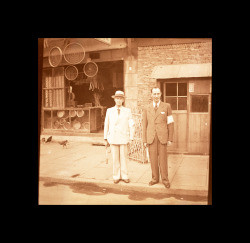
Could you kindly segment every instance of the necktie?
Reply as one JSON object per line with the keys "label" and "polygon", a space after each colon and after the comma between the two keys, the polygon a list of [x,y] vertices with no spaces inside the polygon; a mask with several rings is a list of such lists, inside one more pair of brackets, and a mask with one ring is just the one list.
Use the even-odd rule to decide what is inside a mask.
{"label": "necktie", "polygon": [[118,117],[120,113],[120,109],[118,107],[117,111],[118,109]]}
{"label": "necktie", "polygon": [[158,108],[157,103],[154,108],[155,109],[155,113],[156,112]]}

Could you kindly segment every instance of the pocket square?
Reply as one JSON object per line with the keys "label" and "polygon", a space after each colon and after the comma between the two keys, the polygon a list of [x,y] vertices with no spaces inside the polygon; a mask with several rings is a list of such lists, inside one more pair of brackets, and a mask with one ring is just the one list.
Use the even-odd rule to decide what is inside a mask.
{"label": "pocket square", "polygon": [[165,112],[161,112],[161,114],[165,114]]}

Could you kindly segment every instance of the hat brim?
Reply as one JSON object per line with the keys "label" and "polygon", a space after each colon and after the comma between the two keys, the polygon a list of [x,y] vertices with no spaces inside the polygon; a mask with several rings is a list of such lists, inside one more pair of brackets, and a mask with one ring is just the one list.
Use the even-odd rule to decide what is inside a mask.
{"label": "hat brim", "polygon": [[114,95],[110,97],[114,98],[119,97],[124,98],[126,97],[122,95]]}

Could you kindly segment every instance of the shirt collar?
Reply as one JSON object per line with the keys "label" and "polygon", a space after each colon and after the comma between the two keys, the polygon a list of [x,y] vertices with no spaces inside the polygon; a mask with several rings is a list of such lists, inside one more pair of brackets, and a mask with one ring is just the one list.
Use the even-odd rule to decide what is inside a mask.
{"label": "shirt collar", "polygon": [[[120,106],[119,109],[121,110],[123,106]],[[118,108],[115,104],[115,108],[118,109]]]}
{"label": "shirt collar", "polygon": [[[160,99],[158,103],[157,102],[157,107],[159,107],[160,103]],[[153,100],[153,106],[155,107],[156,104]]]}

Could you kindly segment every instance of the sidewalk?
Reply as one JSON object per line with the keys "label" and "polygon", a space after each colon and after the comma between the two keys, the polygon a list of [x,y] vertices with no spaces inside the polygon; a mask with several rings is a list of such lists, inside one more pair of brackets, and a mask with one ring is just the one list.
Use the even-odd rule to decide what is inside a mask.
{"label": "sidewalk", "polygon": [[[122,181],[117,184],[113,184],[112,171],[112,160],[111,153],[108,153],[109,160],[107,165],[105,159],[105,146],[93,146],[91,142],[97,142],[101,140],[97,138],[76,138],[69,140],[69,144],[67,148],[63,148],[58,142],[66,138],[58,136],[53,136],[52,143],[40,144],[39,179],[41,181],[47,180],[56,182],[79,183],[84,183],[91,184],[107,188],[116,188],[122,190],[169,194],[174,195],[187,195],[207,197],[208,191],[209,156],[173,154],[169,154],[168,161],[170,186],[167,190],[161,182],[153,186],[147,185],[151,179],[151,170],[150,163],[141,163],[133,160],[129,160],[128,167],[130,182],[128,184]],[[40,136],[44,138],[49,136]]]}

